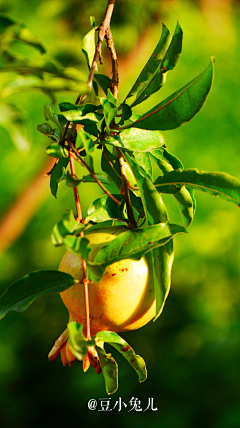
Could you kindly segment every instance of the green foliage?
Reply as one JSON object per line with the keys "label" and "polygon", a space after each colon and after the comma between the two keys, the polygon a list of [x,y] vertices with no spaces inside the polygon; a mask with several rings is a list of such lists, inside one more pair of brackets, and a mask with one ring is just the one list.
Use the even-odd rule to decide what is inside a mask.
{"label": "green foliage", "polygon": [[40,270],[40,271],[32,272],[8,287],[0,297],[0,320],[10,311],[22,312],[26,310],[33,301],[40,296],[52,293],[58,293],[63,291],[73,285],[75,282],[71,275],[57,271]]}
{"label": "green foliage", "polygon": [[[150,278],[154,284],[156,297],[156,319],[161,314],[170,288],[173,259],[173,236],[187,231],[183,226],[169,223],[168,204],[164,204],[161,193],[170,193],[179,205],[185,227],[189,227],[194,217],[196,206],[193,189],[198,189],[240,205],[239,180],[225,173],[207,172],[184,168],[180,160],[167,151],[161,131],[174,129],[191,120],[202,107],[211,87],[213,75],[213,62],[197,77],[149,110],[140,115],[131,110],[157,92],[165,84],[166,73],[175,68],[182,49],[182,31],[178,22],[171,42],[169,30],[164,25],[161,37],[152,55],[122,104],[118,105],[110,90],[111,81],[106,75],[95,74],[95,87],[96,97],[86,104],[78,105],[67,102],[59,103],[60,114],[54,113],[49,105],[44,107],[45,120],[53,122],[58,128],[54,128],[47,122],[38,126],[38,131],[55,141],[46,150],[47,154],[59,159],[51,173],[50,186],[52,194],[56,197],[59,181],[65,181],[68,187],[76,187],[81,183],[93,181],[93,155],[97,149],[103,150],[101,168],[120,191],[112,194],[121,204],[117,205],[109,196],[103,196],[93,201],[88,209],[86,220],[88,226],[77,223],[72,212],[67,214],[55,225],[52,236],[54,245],[63,246],[85,257],[89,270],[89,278],[98,281],[108,265],[124,258],[140,259],[144,255],[148,261]],[[2,96],[6,97],[30,89],[39,89],[54,100],[56,92],[64,91],[77,92],[83,95],[89,92],[78,69],[65,69],[50,58],[38,62],[21,60],[8,49],[14,39],[30,45],[43,53],[44,49],[38,39],[28,30],[7,17],[1,17],[0,26],[4,48],[2,57],[1,70],[17,73],[15,78],[3,85]],[[69,279],[67,288],[63,276],[58,280],[41,271],[29,275],[16,283],[2,295],[3,316],[10,310],[24,311],[36,296],[46,293],[63,291],[74,283]],[[87,237],[79,237],[79,233],[94,223],[99,226],[106,221],[128,222],[125,197],[122,193],[122,174],[118,161],[119,153],[123,156],[126,168],[130,171],[132,183],[127,179],[129,197],[128,201],[134,210],[136,225],[130,224],[129,230],[120,234],[110,243],[99,249],[94,259],[89,261],[88,255],[91,249]],[[98,342],[96,346],[101,363],[108,393],[114,393],[117,388],[117,364]],[[90,169],[90,174],[81,178],[75,177],[68,170],[69,141],[74,143],[80,163],[82,158]],[[80,360],[86,352],[86,343],[80,327],[69,325],[70,345],[73,354]],[[95,50],[95,27],[83,39],[83,50],[90,68]],[[123,353],[124,341],[113,333],[101,332],[99,338],[114,346]],[[1,122],[11,136],[15,119],[15,105],[4,105],[10,119]],[[127,357],[135,368],[143,363],[129,347]],[[109,184],[108,180],[100,174],[94,174],[102,184]],[[103,89],[106,97],[98,97],[97,84]],[[70,128],[63,138],[66,122],[71,121]],[[32,287],[31,300],[24,290]],[[9,28],[13,35],[8,45]],[[80,126],[76,133],[72,123]],[[139,378],[144,379],[143,370]],[[93,19],[92,26],[96,27]]]}
{"label": "green foliage", "polygon": [[82,332],[82,325],[76,322],[71,322],[69,323],[68,324],[68,331],[69,335],[68,339],[71,351],[74,356],[80,361],[82,361],[87,352],[87,348],[89,344]]}
{"label": "green foliage", "polygon": [[116,333],[107,331],[102,331],[97,333],[95,338],[96,344],[98,340],[108,343],[120,352],[133,368],[136,372],[139,378],[139,382],[144,382],[147,377],[146,365],[142,357],[138,355],[136,355],[132,347],[123,339]]}

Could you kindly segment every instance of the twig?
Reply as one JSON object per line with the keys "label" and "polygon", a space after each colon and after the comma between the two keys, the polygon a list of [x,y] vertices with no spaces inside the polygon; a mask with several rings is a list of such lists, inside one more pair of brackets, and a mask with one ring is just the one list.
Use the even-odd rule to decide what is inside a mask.
{"label": "twig", "polygon": [[118,158],[119,158],[119,162],[122,178],[122,185],[123,191],[125,198],[127,211],[129,222],[129,227],[133,228],[138,226],[137,225],[134,216],[130,198],[129,190],[128,185],[128,181],[125,172],[124,158],[121,150],[117,148]]}
{"label": "twig", "polygon": [[99,27],[98,36],[98,42],[96,48],[95,53],[90,71],[88,81],[88,86],[91,91],[95,71],[96,69],[98,59],[102,57],[101,54],[101,49],[103,41],[107,31],[110,29],[110,23],[112,15],[115,2],[115,0],[108,0],[108,2],[106,10],[104,19],[102,23]]}
{"label": "twig", "polygon": [[[83,221],[82,212],[79,195],[77,186],[73,188],[75,200],[75,203],[77,212],[77,216],[76,221],[81,222]],[[69,156],[71,173],[72,177],[76,179],[76,174],[74,162],[74,158],[72,153],[70,152],[69,151]]]}
{"label": "twig", "polygon": [[110,50],[112,65],[112,73],[111,90],[115,99],[117,99],[118,93],[119,76],[118,75],[118,64],[117,55],[114,43],[110,29],[109,27],[106,32],[105,37],[107,44],[109,50]]}

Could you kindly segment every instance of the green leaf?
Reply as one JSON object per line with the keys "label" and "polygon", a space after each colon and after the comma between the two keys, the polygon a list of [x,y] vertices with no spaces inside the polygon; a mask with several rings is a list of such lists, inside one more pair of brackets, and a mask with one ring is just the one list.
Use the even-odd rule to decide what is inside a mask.
{"label": "green leaf", "polygon": [[145,256],[149,266],[149,280],[154,284],[156,300],[156,314],[154,318],[155,322],[162,312],[167,298],[170,290],[171,282],[171,274],[174,258],[173,243],[172,239],[163,246],[155,249],[147,253]]}
{"label": "green leaf", "polygon": [[214,60],[212,60],[208,67],[198,76],[186,85],[146,113],[141,118],[126,127],[133,127],[151,130],[167,130],[174,129],[191,120],[202,107],[210,90],[213,78],[213,64]]}
{"label": "green leaf", "polygon": [[104,377],[106,390],[107,394],[112,394],[116,392],[118,388],[118,366],[116,362],[110,353],[106,353],[103,347],[97,346],[96,344],[96,349],[98,354],[102,371]]}
{"label": "green leaf", "polygon": [[134,95],[135,95],[135,99],[131,106],[132,107],[146,100],[151,95],[160,89],[164,84],[166,80],[166,72],[174,68],[179,58],[182,47],[182,31],[178,21],[177,24],[174,35],[169,46],[170,34],[168,28],[163,24],[162,34],[159,42],[149,60],[145,66],[136,82],[128,95],[126,99]]}
{"label": "green leaf", "polygon": [[[108,179],[103,175],[101,174],[95,173],[95,175],[101,183],[106,184],[104,185],[109,185],[110,183]],[[91,175],[87,175],[82,177],[82,182],[91,183],[96,183],[96,182],[92,176]]]}
{"label": "green leaf", "polygon": [[94,79],[99,85],[102,89],[107,96],[107,93],[111,83],[111,79],[107,76],[101,74],[95,73],[94,75]]}
{"label": "green leaf", "polygon": [[179,22],[177,22],[175,32],[169,47],[165,55],[161,65],[161,71],[162,73],[166,73],[167,71],[172,70],[174,69],[177,63],[181,53],[182,49],[182,43],[183,33],[181,28],[179,24]]}
{"label": "green leaf", "polygon": [[80,129],[78,132],[76,143],[76,147],[78,150],[78,146],[80,142],[80,148],[83,146],[87,154],[93,152],[95,145],[95,143],[90,134]]}
{"label": "green leaf", "polygon": [[[156,305],[156,311],[155,320],[158,318],[162,311],[168,294],[170,289],[171,281],[171,273],[174,256],[173,249],[173,240],[170,240],[164,245],[154,249],[146,254],[145,256],[149,264],[149,274],[155,287]],[[160,195],[157,195],[157,190],[152,182],[148,178],[144,178],[143,170],[140,172],[139,168],[128,154],[126,154],[127,159],[129,162],[138,184],[143,205],[147,224],[156,224],[160,222],[168,224],[168,214],[164,203]]]}
{"label": "green leaf", "polygon": [[109,196],[105,195],[97,199],[92,203],[88,209],[87,213],[87,217],[85,219],[86,223],[90,221],[98,223],[114,219],[117,220],[121,220],[128,221],[126,214],[125,204],[125,200],[124,195],[117,195],[119,194],[113,196],[122,203],[119,207]]}
{"label": "green leaf", "polygon": [[30,304],[37,298],[43,295],[53,293],[59,293],[67,289],[75,283],[74,278],[70,275],[62,272],[51,270],[42,270],[40,271],[32,272],[8,287],[0,297],[0,320],[10,311],[21,312],[25,311]]}
{"label": "green leaf", "polygon": [[[75,187],[79,185],[81,183],[95,183],[96,185],[96,182],[92,176],[90,174],[82,177],[82,179],[75,179],[67,170],[66,179],[66,185],[69,187]],[[96,178],[102,183],[108,185],[110,184],[106,177],[100,174],[95,173]]]}
{"label": "green leaf", "polygon": [[121,172],[120,171],[119,161],[117,157],[113,155],[110,151],[109,152],[105,146],[104,148],[101,160],[101,166],[102,170],[106,173],[109,179],[109,180],[113,181],[115,185],[116,185],[119,189],[122,184]]}
{"label": "green leaf", "polygon": [[67,158],[68,156],[68,151],[63,147],[57,143],[54,143],[47,147],[47,148],[45,151],[46,154],[53,157],[61,159],[62,158]]}
{"label": "green leaf", "polygon": [[108,90],[107,98],[99,98],[102,108],[103,106],[104,117],[108,133],[110,133],[110,126],[113,120],[117,114],[118,110],[115,104],[116,101],[113,96],[111,98],[110,95],[111,93],[109,89]]}
{"label": "green leaf", "polygon": [[132,111],[131,107],[127,104],[126,103],[122,103],[120,106],[122,110],[122,114],[121,121],[120,120],[119,125],[123,125],[125,121],[129,120],[130,119],[132,115]]}
{"label": "green leaf", "polygon": [[95,51],[95,28],[92,28],[84,37],[82,43],[82,50],[86,58],[89,70],[91,68],[94,57]]}
{"label": "green leaf", "polygon": [[101,331],[96,334],[95,338],[103,341],[109,344],[119,351],[129,363],[133,368],[136,372],[139,378],[139,382],[142,382],[146,380],[147,376],[146,364],[142,357],[138,355],[136,355],[133,349],[125,340],[120,337],[117,333],[109,331]]}
{"label": "green leaf", "polygon": [[151,180],[153,179],[153,173],[151,160],[149,152],[135,152],[134,155],[134,157],[138,165],[145,170]]}
{"label": "green leaf", "polygon": [[143,101],[149,97],[153,93],[157,91],[162,86],[163,82],[163,75],[159,71],[161,64],[167,50],[168,44],[169,46],[170,34],[168,29],[163,23],[161,37],[153,53],[145,66],[139,76],[137,80],[128,94],[125,100],[131,97],[135,96],[135,99],[131,106],[135,106]]}
{"label": "green leaf", "polygon": [[168,214],[164,203],[162,199],[157,190],[152,182],[148,177],[145,171],[138,166],[134,159],[129,156],[128,153],[125,153],[126,158],[134,175],[139,188],[140,194],[145,212],[145,216],[148,224],[152,224],[163,223],[168,221]]}
{"label": "green leaf", "polygon": [[68,165],[69,161],[69,158],[61,158],[57,164],[55,164],[54,168],[52,171],[50,179],[50,186],[51,192],[56,199],[57,197],[57,193],[58,189],[59,181],[63,174],[64,170]]}
{"label": "green leaf", "polygon": [[79,233],[85,229],[85,225],[82,224],[77,221],[76,220],[72,211],[70,211],[65,214],[64,213],[63,219],[56,224],[53,228],[51,239],[52,239],[52,243],[56,246],[64,245],[63,244],[63,238],[68,235],[79,235]]}
{"label": "green leaf", "polygon": [[145,152],[149,152],[155,148],[161,147],[165,142],[165,137],[158,131],[153,131],[145,130],[134,128],[122,131],[118,134],[114,135],[114,137],[110,137],[103,141],[103,143],[109,144],[119,148],[131,151]]}
{"label": "green leaf", "polygon": [[60,110],[62,114],[67,120],[79,123],[83,123],[83,121],[90,120],[97,122],[102,119],[103,115],[96,110],[99,110],[99,106],[95,106],[94,104],[90,103],[79,106],[69,103],[64,102],[66,103],[60,103],[59,106]]}
{"label": "green leaf", "polygon": [[[165,189],[167,189],[167,193],[174,193],[174,196],[177,200],[180,207],[180,211],[185,227],[189,227],[191,225],[194,215],[194,200],[193,195],[191,195],[188,189],[183,185],[179,190],[179,186],[174,186],[166,186],[162,187],[161,192],[165,192]],[[165,150],[162,155],[158,152],[153,150],[151,154],[155,160],[161,171],[165,174],[173,170],[173,165],[178,168],[183,168],[182,163],[176,158]],[[171,163],[168,162],[169,159]]]}
{"label": "green leaf", "polygon": [[37,125],[37,130],[43,134],[46,135],[51,135],[53,130],[50,124],[48,123],[42,123],[41,125]]}
{"label": "green leaf", "polygon": [[232,202],[238,205],[240,204],[240,180],[224,172],[210,172],[200,171],[196,169],[187,169],[185,170],[178,170],[172,171],[157,179],[155,183],[156,188],[160,191],[163,186],[170,185],[176,185],[178,184],[187,185],[215,196],[218,196],[230,202]]}
{"label": "green leaf", "polygon": [[173,169],[184,169],[182,162],[175,156],[164,148],[162,152],[158,149],[151,152],[152,155],[158,159],[162,159],[169,163],[170,167],[171,165]]}
{"label": "green leaf", "polygon": [[80,361],[82,361],[87,352],[87,349],[89,345],[89,342],[88,342],[83,334],[83,327],[80,323],[76,322],[71,322],[67,325],[69,334],[68,339],[68,340],[72,354]]}

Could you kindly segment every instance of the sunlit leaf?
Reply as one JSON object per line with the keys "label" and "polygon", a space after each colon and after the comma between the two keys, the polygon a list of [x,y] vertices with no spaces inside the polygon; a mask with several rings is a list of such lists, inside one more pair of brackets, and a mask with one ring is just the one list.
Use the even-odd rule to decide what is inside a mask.
{"label": "sunlit leaf", "polygon": [[116,362],[109,352],[107,354],[103,347],[97,346],[96,344],[96,349],[98,354],[102,371],[104,377],[106,390],[107,394],[112,394],[116,392],[118,388],[118,366]]}
{"label": "sunlit leaf", "polygon": [[87,347],[90,345],[83,334],[83,328],[81,324],[76,322],[71,322],[67,324],[68,330],[68,334],[69,332],[68,340],[70,347],[70,349],[75,358],[76,358],[80,361],[82,361],[87,352]]}
{"label": "sunlit leaf", "polygon": [[145,130],[134,128],[130,129],[124,130],[117,134],[112,137],[107,138],[102,142],[108,144],[130,151],[149,152],[155,148],[161,147],[165,142],[165,138],[160,131],[153,131]]}
{"label": "sunlit leaf", "polygon": [[97,199],[92,203],[88,209],[87,214],[85,221],[86,223],[90,221],[95,222],[102,222],[114,219],[117,220],[121,220],[128,221],[126,214],[125,204],[125,200],[124,195],[114,195],[115,198],[123,203],[119,207],[109,196],[105,195]]}
{"label": "sunlit leaf", "polygon": [[136,372],[139,378],[139,382],[142,382],[146,380],[147,376],[146,366],[145,362],[141,356],[135,354],[133,349],[125,340],[120,337],[117,333],[109,331],[101,331],[96,334],[95,338],[101,340],[109,344],[119,351],[129,363],[133,368]]}
{"label": "sunlit leaf", "polygon": [[216,196],[220,197],[230,202],[232,202],[238,205],[240,204],[240,180],[224,172],[210,172],[200,171],[196,169],[187,169],[183,170],[177,170],[170,172],[159,178],[155,181],[155,185],[158,190],[161,191],[161,187],[168,185],[172,185],[181,184],[190,186],[196,189],[210,194]]}
{"label": "sunlit leaf", "polygon": [[[148,98],[151,94],[155,92],[161,87],[162,83],[163,75],[159,71],[161,64],[168,47],[170,39],[170,34],[168,29],[163,23],[161,37],[153,53],[147,63],[143,69],[134,85],[128,94],[125,100],[131,97],[135,96],[135,100],[131,104],[132,107],[138,104]],[[154,85],[152,84],[154,80]]]}
{"label": "sunlit leaf", "polygon": [[91,68],[95,52],[95,32],[96,34],[95,28],[92,28],[84,37],[82,43],[82,50],[86,58],[89,69]]}
{"label": "sunlit leaf", "polygon": [[63,147],[57,143],[54,143],[47,147],[47,148],[45,151],[46,154],[53,157],[61,159],[62,158],[67,158],[68,156],[68,151]]}
{"label": "sunlit leaf", "polygon": [[186,85],[146,113],[136,121],[127,127],[133,127],[151,130],[167,130],[174,129],[191,120],[202,107],[205,101],[211,87],[213,76],[213,64],[214,60],[212,59],[210,65],[198,76]]}

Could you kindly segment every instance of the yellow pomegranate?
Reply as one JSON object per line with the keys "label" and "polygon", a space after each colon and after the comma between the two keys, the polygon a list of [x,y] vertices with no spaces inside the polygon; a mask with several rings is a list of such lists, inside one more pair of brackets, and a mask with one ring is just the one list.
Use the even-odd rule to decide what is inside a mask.
{"label": "yellow pomegranate", "polygon": [[[154,317],[156,305],[154,287],[150,282],[148,265],[144,257],[140,261],[136,261],[128,259],[113,263],[106,270],[101,280],[97,283],[89,282],[89,289],[90,315],[91,334],[95,335],[98,331],[105,330],[120,332],[137,329],[143,326],[147,323]],[[75,320],[83,325],[83,331],[86,336],[86,325],[85,306],[82,267],[82,261],[81,257],[68,251],[64,254],[58,270],[71,274],[78,282],[68,289],[61,293],[61,297],[69,312],[71,320]],[[128,229],[124,226],[120,228],[111,227],[103,228],[85,234],[91,245],[91,250],[88,258],[92,261],[99,249],[99,245],[104,246],[115,238],[120,233]]]}

